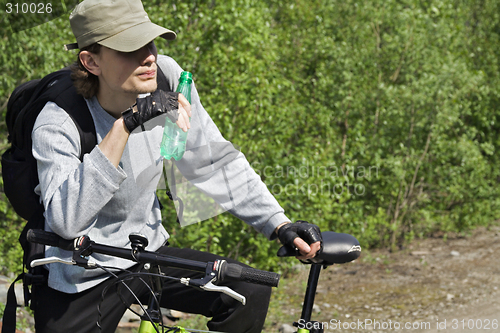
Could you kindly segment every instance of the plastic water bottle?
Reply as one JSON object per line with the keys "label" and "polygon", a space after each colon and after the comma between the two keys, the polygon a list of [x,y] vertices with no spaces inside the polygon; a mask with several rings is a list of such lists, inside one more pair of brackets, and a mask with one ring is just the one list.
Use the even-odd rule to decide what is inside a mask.
{"label": "plastic water bottle", "polygon": [[[167,117],[166,119],[160,150],[161,154],[165,159],[169,160],[173,157],[177,161],[181,159],[185,151],[186,147],[187,132],[185,132],[174,123]],[[192,73],[185,71],[180,74],[179,84],[175,92],[178,92],[185,96],[189,103],[191,103],[191,93]]]}

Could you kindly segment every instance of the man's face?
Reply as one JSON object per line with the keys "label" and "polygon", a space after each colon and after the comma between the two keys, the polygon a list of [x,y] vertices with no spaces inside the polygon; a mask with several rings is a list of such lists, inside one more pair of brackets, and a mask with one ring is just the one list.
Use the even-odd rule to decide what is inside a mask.
{"label": "man's face", "polygon": [[101,72],[99,76],[100,82],[100,89],[102,92],[115,94],[119,96],[124,93],[135,96],[139,94],[147,93],[155,91],[157,87],[157,66],[156,62],[157,58],[157,50],[154,41],[150,43],[138,50],[129,53],[113,50],[103,46],[97,58]]}

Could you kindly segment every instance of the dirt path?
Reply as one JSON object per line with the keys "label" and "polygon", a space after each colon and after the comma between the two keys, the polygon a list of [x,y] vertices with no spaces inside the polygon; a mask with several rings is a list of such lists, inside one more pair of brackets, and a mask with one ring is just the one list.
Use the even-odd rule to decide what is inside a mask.
{"label": "dirt path", "polygon": [[[500,332],[500,227],[494,227],[487,230],[483,228],[466,237],[434,238],[414,242],[408,249],[395,253],[384,251],[364,252],[361,259],[354,263],[332,267],[322,271],[316,299],[317,307],[313,319],[321,322],[326,332],[388,332],[393,331],[426,332]],[[302,272],[297,279],[306,279],[307,272]]]}

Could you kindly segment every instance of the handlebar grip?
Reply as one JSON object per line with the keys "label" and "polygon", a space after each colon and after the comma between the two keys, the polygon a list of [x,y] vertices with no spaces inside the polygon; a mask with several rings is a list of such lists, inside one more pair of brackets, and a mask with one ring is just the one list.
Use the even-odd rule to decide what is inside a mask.
{"label": "handlebar grip", "polygon": [[265,271],[243,266],[237,264],[233,264],[225,262],[221,267],[219,275],[222,281],[226,279],[242,281],[274,287],[277,287],[279,283],[280,275],[276,273],[272,272]]}
{"label": "handlebar grip", "polygon": [[66,240],[54,233],[53,233],[38,229],[30,229],[27,233],[27,239],[29,242],[58,247],[65,250],[74,251],[74,240]]}

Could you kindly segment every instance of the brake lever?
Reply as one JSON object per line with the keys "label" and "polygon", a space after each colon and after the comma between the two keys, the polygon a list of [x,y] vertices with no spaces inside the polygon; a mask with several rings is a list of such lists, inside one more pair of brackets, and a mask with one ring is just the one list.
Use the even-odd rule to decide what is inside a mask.
{"label": "brake lever", "polygon": [[220,286],[214,285],[211,281],[201,287],[203,290],[210,291],[220,292],[225,294],[240,302],[244,305],[246,304],[246,297],[238,293],[226,286]]}
{"label": "brake lever", "polygon": [[45,258],[32,260],[30,264],[31,267],[35,267],[53,263],[59,263],[71,265],[75,265],[76,263],[75,261],[71,260],[64,260],[60,258],[56,257],[49,257]]}
{"label": "brake lever", "polygon": [[223,261],[219,260],[214,261],[216,262],[209,262],[206,267],[205,276],[201,278],[195,279],[185,278],[181,278],[180,281],[183,285],[197,287],[206,291],[212,291],[219,292],[223,293],[240,302],[244,305],[246,304],[246,298],[242,295],[238,293],[226,286],[218,286],[213,284],[212,282],[217,281],[217,272],[220,266]]}
{"label": "brake lever", "polygon": [[211,283],[217,279],[213,278],[208,281],[205,279],[199,279],[181,278],[180,281],[183,284],[187,286],[191,286],[200,288],[206,291],[221,292],[240,302],[244,305],[246,304],[246,298],[242,295],[238,293],[226,286],[218,286]]}
{"label": "brake lever", "polygon": [[96,263],[86,260],[85,262],[79,263],[74,260],[64,260],[58,257],[52,256],[54,257],[50,257],[38,259],[31,261],[30,266],[33,267],[40,266],[53,263],[60,263],[70,265],[76,265],[84,267],[89,269],[96,268]]}

